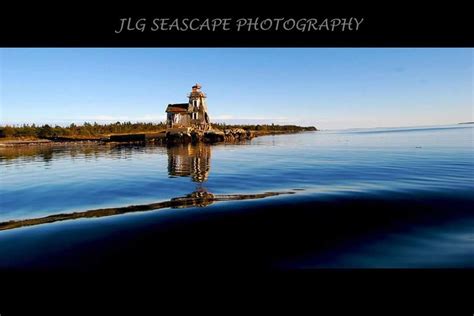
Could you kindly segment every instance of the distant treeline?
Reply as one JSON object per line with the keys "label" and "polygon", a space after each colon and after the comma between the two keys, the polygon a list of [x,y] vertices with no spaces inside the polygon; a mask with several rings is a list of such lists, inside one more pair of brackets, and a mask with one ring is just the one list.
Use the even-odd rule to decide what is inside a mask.
{"label": "distant treeline", "polygon": [[63,137],[97,137],[112,134],[150,132],[157,132],[166,129],[166,124],[162,123],[144,123],[118,122],[110,124],[102,124],[94,123],[92,124],[87,122],[81,125],[72,124],[66,127],[46,125],[38,126],[34,124],[30,125],[26,124],[19,126],[0,126],[0,137],[31,137],[40,138]]}
{"label": "distant treeline", "polygon": [[285,125],[265,124],[259,125],[261,124],[253,125],[234,125],[222,123],[212,123],[212,126],[217,129],[222,130],[226,129],[239,128],[247,130],[258,131],[278,132],[279,131],[285,132],[292,131],[314,131],[317,129],[313,126],[305,127],[294,125]]}
{"label": "distant treeline", "polygon": [[[66,127],[45,125],[38,126],[34,124],[30,125],[26,124],[19,126],[9,126],[11,125],[0,126],[0,138],[41,138],[64,137],[97,137],[106,136],[112,134],[121,134],[151,132],[159,132],[166,129],[166,123],[143,123],[119,122],[107,124],[90,123],[86,122],[82,125],[72,124]],[[317,130],[313,127],[302,127],[294,125],[277,125],[273,124],[255,125],[231,125],[223,123],[213,123],[212,126],[217,129],[222,130],[232,128],[241,128],[247,130],[266,132],[270,132],[307,131]]]}

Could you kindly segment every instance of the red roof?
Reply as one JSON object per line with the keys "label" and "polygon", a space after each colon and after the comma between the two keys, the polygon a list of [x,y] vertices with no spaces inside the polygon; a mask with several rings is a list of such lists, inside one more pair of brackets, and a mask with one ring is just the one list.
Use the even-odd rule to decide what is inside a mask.
{"label": "red roof", "polygon": [[178,104],[169,104],[166,110],[166,112],[180,113],[187,112],[188,112],[189,103],[182,103]]}
{"label": "red roof", "polygon": [[166,111],[166,112],[181,113],[186,113],[187,111],[187,110],[182,108],[176,107],[168,107]]}

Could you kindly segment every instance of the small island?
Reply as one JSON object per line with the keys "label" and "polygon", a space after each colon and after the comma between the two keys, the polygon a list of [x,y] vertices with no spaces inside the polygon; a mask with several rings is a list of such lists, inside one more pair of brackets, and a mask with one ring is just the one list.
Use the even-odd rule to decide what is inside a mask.
{"label": "small island", "polygon": [[106,124],[90,123],[86,122],[82,125],[72,124],[66,127],[45,125],[39,126],[25,124],[21,126],[0,126],[0,147],[41,144],[66,144],[90,142],[133,143],[145,143],[149,142],[161,144],[194,143],[202,142],[211,143],[234,142],[248,140],[259,136],[285,134],[313,131],[318,131],[314,126],[304,127],[293,125],[258,124],[254,125],[230,125],[223,123],[211,123],[207,109],[206,95],[202,92],[200,84],[195,84],[189,94],[187,103],[168,104],[165,111],[167,115],[166,122],[154,123],[142,123],[120,122]]}

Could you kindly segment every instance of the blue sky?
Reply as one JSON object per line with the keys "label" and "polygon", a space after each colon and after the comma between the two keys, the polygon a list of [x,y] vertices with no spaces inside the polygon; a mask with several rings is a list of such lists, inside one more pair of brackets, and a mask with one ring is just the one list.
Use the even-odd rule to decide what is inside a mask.
{"label": "blue sky", "polygon": [[267,49],[245,48],[178,48],[106,48],[32,49],[0,49],[0,124],[45,123],[64,125],[72,122],[163,121],[166,104],[186,102],[186,96],[194,83],[199,82],[208,96],[208,104],[211,120],[232,123],[267,123],[313,125],[323,129],[448,124],[473,120],[473,49],[389,48],[384,49],[362,48],[271,48]]}

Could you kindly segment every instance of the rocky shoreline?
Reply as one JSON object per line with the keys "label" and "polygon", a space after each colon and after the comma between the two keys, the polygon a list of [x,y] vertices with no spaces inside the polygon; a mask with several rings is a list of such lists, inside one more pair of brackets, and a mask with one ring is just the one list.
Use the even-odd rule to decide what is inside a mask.
{"label": "rocky shoreline", "polygon": [[[207,131],[202,131],[190,129],[186,131],[172,133],[164,131],[156,133],[146,133],[122,134],[112,135],[108,137],[94,138],[82,138],[54,137],[43,139],[11,140],[0,142],[0,148],[5,147],[48,145],[50,146],[59,145],[89,144],[98,143],[152,143],[166,145],[189,143],[228,143],[239,142],[252,139],[261,136],[300,133],[305,131],[279,131],[263,132],[241,129],[241,127],[221,130],[214,129]],[[313,131],[318,131],[315,127]]]}
{"label": "rocky shoreline", "polygon": [[217,130],[204,131],[192,130],[188,132],[171,133],[167,132],[164,139],[167,144],[194,143],[202,142],[207,143],[234,142],[236,141],[249,140],[256,136],[254,132],[241,129],[227,129],[223,131]]}

